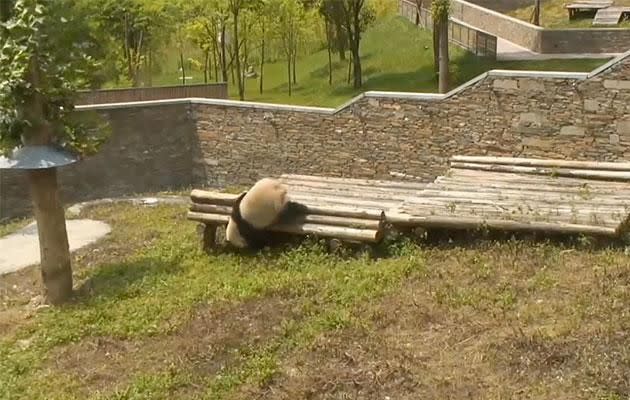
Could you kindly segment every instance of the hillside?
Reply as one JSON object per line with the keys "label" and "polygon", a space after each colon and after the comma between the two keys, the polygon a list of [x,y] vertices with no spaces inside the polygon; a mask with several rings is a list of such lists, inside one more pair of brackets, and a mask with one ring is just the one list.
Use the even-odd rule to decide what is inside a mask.
{"label": "hillside", "polygon": [[[246,87],[246,100],[277,103],[324,106],[337,106],[361,92],[371,90],[420,92],[437,92],[437,84],[433,70],[432,39],[431,33],[420,29],[401,17],[390,17],[377,22],[366,34],[362,43],[364,86],[359,90],[354,89],[346,82],[348,62],[340,62],[338,56],[334,55],[334,79],[332,87],[328,83],[328,56],[325,49],[301,58],[298,62],[297,71],[297,84],[294,88],[293,96],[288,96],[286,77],[286,66],[283,60],[265,66],[265,89],[263,95],[258,92],[258,79],[248,79]],[[457,47],[451,46],[452,84],[456,86],[490,69],[590,71],[600,65],[605,60],[553,60],[520,62],[495,62],[479,58]],[[176,58],[172,57],[169,73],[154,78],[154,84],[171,85],[179,83],[178,75],[176,71]],[[199,83],[203,82],[203,73],[194,70],[192,82]],[[230,83],[230,96],[238,99],[236,87]]]}

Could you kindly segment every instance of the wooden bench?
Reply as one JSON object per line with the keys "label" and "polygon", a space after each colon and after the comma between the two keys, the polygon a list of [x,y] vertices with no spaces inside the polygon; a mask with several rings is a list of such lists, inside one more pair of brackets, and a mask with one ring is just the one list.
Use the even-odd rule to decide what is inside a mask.
{"label": "wooden bench", "polygon": [[[330,178],[300,176],[294,180],[290,175],[283,175],[281,180],[288,185],[290,196],[307,207],[307,214],[294,224],[288,225],[273,225],[270,230],[298,235],[309,235],[326,238],[332,238],[347,242],[370,244],[378,244],[385,234],[385,210],[388,205],[387,200],[388,183],[384,182],[379,186],[378,181],[340,179],[332,185],[325,185],[318,188],[318,182],[325,182]],[[207,251],[215,247],[217,228],[227,224],[233,203],[239,195],[213,191],[193,190],[190,195],[192,203],[187,218],[204,224],[203,237],[203,246]],[[297,182],[305,178],[309,182],[302,186]],[[379,192],[381,185],[385,185],[385,192]],[[372,186],[376,192],[369,195]]]}

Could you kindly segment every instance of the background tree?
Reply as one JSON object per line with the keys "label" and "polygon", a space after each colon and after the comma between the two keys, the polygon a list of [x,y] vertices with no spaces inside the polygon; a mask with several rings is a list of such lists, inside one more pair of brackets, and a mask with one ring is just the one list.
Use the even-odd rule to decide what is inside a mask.
{"label": "background tree", "polygon": [[244,9],[249,5],[247,0],[228,0],[228,8],[230,12],[232,20],[232,29],[233,34],[232,39],[232,55],[233,65],[236,69],[237,82],[238,88],[239,98],[242,102],[244,99],[244,94],[245,90],[240,57],[240,48],[242,43],[239,37],[239,26],[240,18]]}
{"label": "background tree", "polygon": [[320,7],[320,12],[325,18],[330,30],[331,47],[338,53],[340,61],[346,61],[346,52],[348,48],[348,34],[346,28],[346,17],[343,2],[347,0],[322,0]]}
{"label": "background tree", "polygon": [[449,60],[448,37],[448,27],[450,7],[450,0],[434,0],[432,3],[432,15],[434,22],[434,32],[437,31],[439,39],[439,92],[444,93],[448,92],[449,80]]}
{"label": "background tree", "polygon": [[[93,136],[89,128],[73,113],[75,88],[88,86],[91,79],[90,72],[94,70],[93,60],[82,51],[90,32],[84,21],[73,18],[71,4],[68,0],[57,0],[54,7],[47,8],[43,0],[1,0],[0,70],[0,150],[7,155],[15,148],[26,145],[57,145],[68,150],[84,154],[93,152],[103,139],[102,135]],[[59,304],[69,299],[72,293],[72,273],[64,211],[59,195],[56,168],[28,170],[28,178],[31,189],[40,242],[41,270],[45,297],[51,304]],[[77,27],[82,27],[87,36],[76,37],[68,36],[79,31]]]}
{"label": "background tree", "polygon": [[298,2],[294,0],[276,0],[274,4],[277,26],[277,30],[283,51],[286,57],[287,67],[287,76],[289,97],[292,95],[293,79],[295,76],[294,68],[295,62],[295,53],[297,50],[298,37],[300,28],[299,24],[303,17],[303,6]]}
{"label": "background tree", "polygon": [[533,24],[539,26],[540,26],[540,0],[534,0],[534,6],[531,19]]}
{"label": "background tree", "polygon": [[345,30],[348,35],[349,43],[352,56],[353,74],[353,84],[354,88],[360,88],[362,85],[362,71],[360,53],[360,46],[362,34],[374,20],[375,16],[373,10],[366,4],[365,0],[339,0],[343,7],[344,22]]}
{"label": "background tree", "polygon": [[332,86],[333,73],[332,60],[333,41],[335,37],[334,28],[335,30],[335,23],[333,19],[332,12],[331,8],[333,3],[329,1],[324,0],[320,2],[318,9],[320,15],[324,22],[325,28],[326,44],[327,48],[328,60],[329,84]]}
{"label": "background tree", "polygon": [[257,9],[258,15],[259,41],[260,39],[259,56],[260,65],[259,78],[259,93],[262,94],[264,89],[264,72],[265,62],[267,54],[266,51],[269,45],[270,33],[269,29],[273,22],[272,6],[270,0],[261,0]]}

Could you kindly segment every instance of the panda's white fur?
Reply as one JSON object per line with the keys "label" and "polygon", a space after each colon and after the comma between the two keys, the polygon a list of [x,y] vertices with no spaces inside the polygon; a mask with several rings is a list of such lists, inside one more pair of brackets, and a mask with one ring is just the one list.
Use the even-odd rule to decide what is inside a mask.
{"label": "panda's white fur", "polygon": [[[276,222],[279,217],[285,210],[289,201],[287,193],[287,187],[278,180],[271,178],[263,178],[254,184],[247,192],[241,200],[238,210],[242,218],[254,228],[258,230],[263,230]],[[226,230],[226,240],[233,245],[240,248],[245,248],[250,246],[239,230],[238,224],[231,215]]]}

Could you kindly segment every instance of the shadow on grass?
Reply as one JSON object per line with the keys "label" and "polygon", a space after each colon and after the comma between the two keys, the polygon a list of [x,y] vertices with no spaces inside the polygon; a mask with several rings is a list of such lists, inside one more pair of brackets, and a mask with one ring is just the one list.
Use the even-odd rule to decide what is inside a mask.
{"label": "shadow on grass", "polygon": [[156,258],[147,257],[127,262],[123,262],[101,265],[75,291],[74,301],[78,304],[90,302],[97,299],[122,299],[132,297],[145,292],[147,287],[158,281],[163,280],[181,271],[178,259],[163,260]]}

